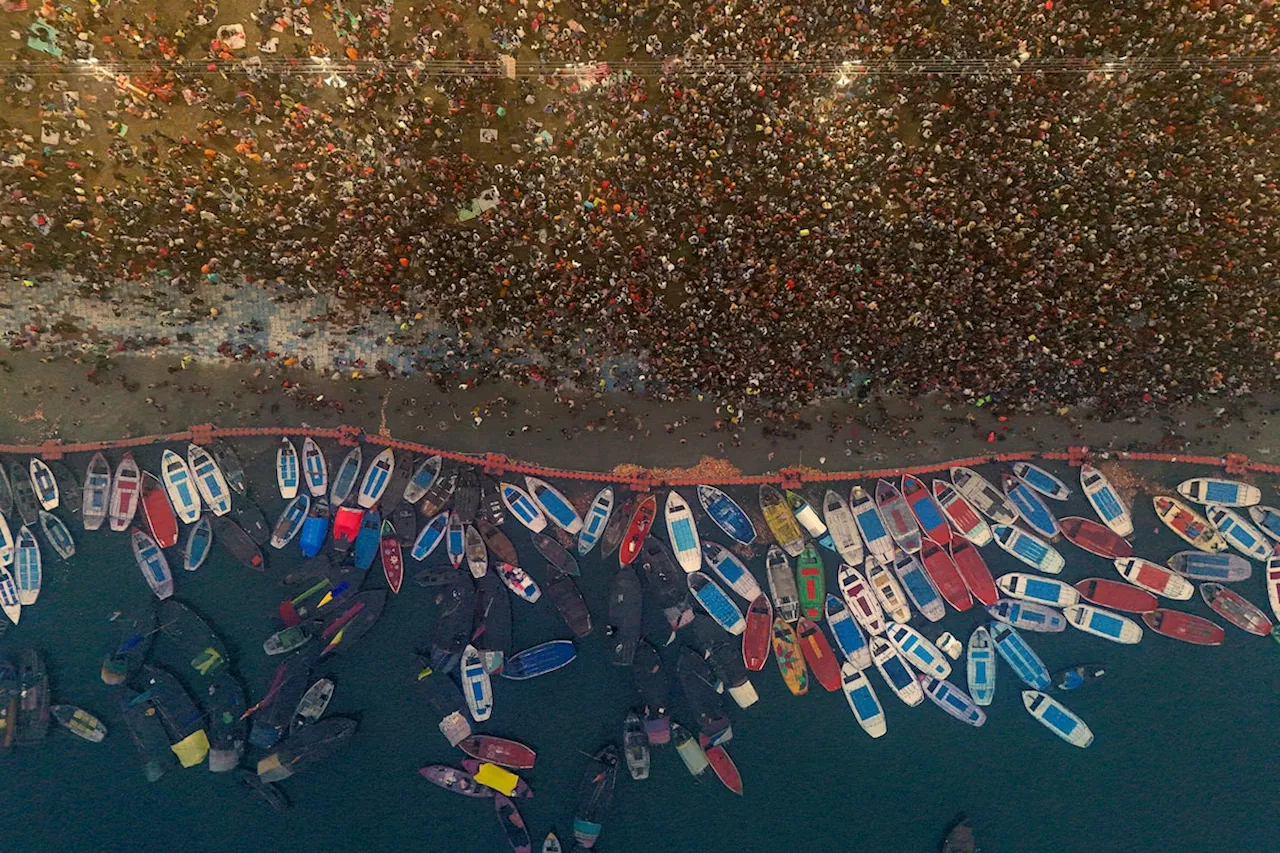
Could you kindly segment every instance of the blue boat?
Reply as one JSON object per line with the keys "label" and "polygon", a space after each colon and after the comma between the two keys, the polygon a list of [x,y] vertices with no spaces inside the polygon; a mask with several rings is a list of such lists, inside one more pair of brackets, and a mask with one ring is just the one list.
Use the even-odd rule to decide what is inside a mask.
{"label": "blue boat", "polygon": [[313,501],[299,537],[300,545],[303,555],[308,558],[316,556],[322,549],[327,538],[329,522],[329,503],[321,496]]}
{"label": "blue boat", "polygon": [[443,540],[448,528],[450,511],[442,511],[432,518],[419,532],[410,552],[411,557],[419,562],[428,556],[438,547]]}
{"label": "blue boat", "polygon": [[994,654],[994,647],[989,631],[984,627],[979,625],[973,632],[968,642],[967,655],[967,680],[970,694],[976,704],[983,705],[990,705],[994,697],[997,670]]}
{"label": "blue boat", "polygon": [[1261,492],[1256,486],[1237,481],[1215,478],[1194,478],[1182,482],[1177,487],[1178,493],[1187,499],[1203,504],[1214,504],[1231,507],[1243,507],[1258,504],[1261,498]]}
{"label": "blue boat", "polygon": [[1280,510],[1270,506],[1249,506],[1249,513],[1252,521],[1266,534],[1275,541],[1280,542]]}
{"label": "blue boat", "polygon": [[456,511],[450,511],[448,519],[448,524],[446,530],[446,551],[452,565],[456,568],[460,566],[465,556],[466,551],[465,542],[465,527]]}
{"label": "blue boat", "polygon": [[526,476],[525,481],[528,494],[554,523],[570,535],[576,535],[583,527],[583,522],[573,505],[562,493],[549,483],[537,478]]}
{"label": "blue boat", "polygon": [[75,554],[75,542],[67,526],[54,514],[42,509],[39,512],[39,521],[40,527],[46,538],[57,554],[64,560],[70,559]]}
{"label": "blue boat", "polygon": [[866,638],[861,629],[840,598],[828,592],[825,599],[825,611],[827,624],[835,640],[837,646],[849,663],[861,670],[870,666],[872,662],[871,651]]}
{"label": "blue boat", "polygon": [[302,454],[305,479],[309,492],[313,498],[323,497],[327,488],[327,465],[323,453],[309,435],[304,441]]}
{"label": "blue boat", "polygon": [[362,570],[368,570],[379,551],[381,535],[381,520],[380,513],[376,510],[369,510],[364,515],[353,546],[353,557],[355,565]]}
{"label": "blue boat", "polygon": [[730,537],[742,544],[749,545],[755,541],[757,534],[752,521],[739,504],[722,491],[712,486],[697,485],[697,494],[699,502],[712,521]]}
{"label": "blue boat", "polygon": [[188,536],[184,551],[184,571],[196,571],[208,557],[213,543],[213,535],[212,526],[207,516],[191,527]]}
{"label": "blue boat", "polygon": [[730,551],[718,543],[711,540],[705,540],[700,543],[704,560],[732,590],[746,601],[751,602],[762,592],[758,583],[742,561]]}
{"label": "blue boat", "polygon": [[381,499],[389,483],[395,468],[394,451],[390,448],[385,448],[372,461],[361,483],[357,498],[358,506],[368,509],[375,507]]}
{"label": "blue boat", "polygon": [[1252,564],[1245,558],[1235,554],[1223,553],[1208,553],[1197,550],[1189,550],[1176,553],[1167,561],[1170,568],[1190,579],[1217,582],[1235,582],[1248,579],[1252,573]]}
{"label": "blue boat", "polygon": [[1055,633],[1065,631],[1066,619],[1062,614],[1052,608],[1038,603],[1006,598],[1002,598],[987,608],[989,614],[996,619],[1021,629],[1044,633]]}
{"label": "blue boat", "polygon": [[1120,499],[1114,488],[1101,471],[1086,463],[1081,467],[1081,485],[1086,497],[1101,520],[1114,532],[1123,537],[1132,536],[1134,529],[1129,511]]}
{"label": "blue boat", "polygon": [[1002,485],[1006,496],[1013,505],[1024,522],[1035,531],[1048,539],[1052,539],[1060,534],[1060,528],[1057,520],[1037,492],[1021,481],[1009,474],[1001,474]]}
{"label": "blue boat", "polygon": [[24,607],[35,604],[41,590],[42,582],[42,561],[38,542],[34,533],[24,524],[20,529],[15,541],[14,578],[17,588],[19,600]]}
{"label": "blue boat", "polygon": [[348,452],[331,483],[329,501],[334,507],[338,507],[345,503],[354,489],[362,466],[362,454],[361,449],[358,445]]}
{"label": "blue boat", "polygon": [[1041,494],[1052,499],[1062,501],[1067,499],[1071,493],[1070,488],[1066,486],[1064,482],[1043,468],[1028,462],[1017,462],[1012,467],[1016,477]]}
{"label": "blue boat", "polygon": [[572,640],[552,640],[518,652],[506,661],[499,673],[502,677],[512,680],[525,680],[557,670],[569,664],[577,657],[576,647]]}
{"label": "blue boat", "polygon": [[930,621],[937,622],[945,615],[945,607],[934,583],[918,560],[913,556],[903,551],[899,551],[893,563],[892,567],[908,596],[919,611]]}
{"label": "blue boat", "polygon": [[854,486],[851,491],[850,504],[852,514],[868,551],[881,564],[886,566],[892,563],[894,555],[893,541],[884,524],[874,500],[859,486]]}
{"label": "blue boat", "polygon": [[995,542],[1004,550],[1026,564],[1043,572],[1051,574],[1060,573],[1065,565],[1065,558],[1052,546],[1035,536],[1010,525],[997,524],[992,527]]}
{"label": "blue boat", "polygon": [[1047,690],[1051,683],[1050,675],[1043,662],[1012,626],[996,621],[989,623],[988,629],[1000,655],[1013,669],[1023,683],[1036,690]]}
{"label": "blue boat", "polygon": [[1087,748],[1095,739],[1088,726],[1077,716],[1055,699],[1038,690],[1023,691],[1023,703],[1029,713],[1059,737],[1071,744],[1080,748]]}
{"label": "blue boat", "polygon": [[577,550],[580,555],[584,556],[592,550],[600,539],[612,513],[614,502],[614,490],[610,487],[605,487],[599,491],[589,507],[583,528],[579,535],[577,543]]}
{"label": "blue boat", "polygon": [[920,674],[917,678],[923,689],[925,695],[936,705],[954,718],[974,727],[981,727],[986,721],[986,714],[975,702],[957,686],[946,680]]}
{"label": "blue boat", "polygon": [[733,636],[741,635],[745,629],[745,620],[740,610],[724,590],[705,572],[695,571],[687,575],[688,587],[695,598],[717,624]]}
{"label": "blue boat", "polygon": [[517,519],[523,525],[532,532],[537,533],[545,529],[547,522],[545,514],[526,492],[516,485],[503,481],[500,485],[500,495],[507,508]]}
{"label": "blue boat", "polygon": [[1231,508],[1209,504],[1206,508],[1205,515],[1208,520],[1229,543],[1242,553],[1256,560],[1266,561],[1272,552],[1272,545],[1261,532],[1256,529]]}

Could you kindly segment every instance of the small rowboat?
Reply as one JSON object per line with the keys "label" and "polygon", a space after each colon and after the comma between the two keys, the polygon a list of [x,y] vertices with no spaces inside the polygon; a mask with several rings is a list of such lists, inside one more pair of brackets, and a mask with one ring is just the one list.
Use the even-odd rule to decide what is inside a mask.
{"label": "small rowboat", "polygon": [[541,588],[524,571],[517,566],[510,564],[502,563],[497,566],[498,573],[504,584],[515,594],[530,603],[536,602],[541,597]]}
{"label": "small rowboat", "polygon": [[1228,545],[1208,521],[1182,502],[1172,497],[1157,495],[1152,500],[1158,517],[1175,534],[1199,550],[1211,553],[1227,550]]}
{"label": "small rowboat", "polygon": [[1046,542],[1031,534],[1011,526],[996,524],[993,530],[997,545],[1024,563],[1045,573],[1054,574],[1060,573],[1065,565],[1065,560],[1060,553]]}
{"label": "small rowboat", "polygon": [[107,733],[107,728],[100,720],[85,710],[71,705],[59,704],[50,706],[50,711],[54,719],[70,732],[87,741],[95,743],[99,743],[103,741]]}
{"label": "small rowboat", "polygon": [[593,550],[607,526],[613,509],[614,501],[614,490],[610,487],[605,487],[600,490],[593,500],[589,508],[577,541],[577,551],[580,556],[584,556]]}
{"label": "small rowboat", "polygon": [[942,480],[933,480],[932,487],[934,498],[956,532],[976,546],[983,546],[992,542],[992,533],[987,523],[951,483]]}
{"label": "small rowboat", "polygon": [[491,716],[493,708],[493,699],[491,679],[484,666],[483,658],[473,645],[467,643],[458,666],[463,693],[472,719],[477,722],[483,722]]}
{"label": "small rowboat", "polygon": [[173,592],[173,579],[166,558],[153,539],[135,526],[130,531],[131,545],[135,559],[146,581],[159,600],[169,599]]}
{"label": "small rowboat", "polygon": [[57,481],[48,465],[41,459],[33,457],[29,461],[29,477],[34,493],[42,508],[47,511],[55,510],[60,502],[60,496]]}
{"label": "small rowboat", "polygon": [[807,546],[797,560],[796,582],[799,594],[800,607],[803,615],[814,621],[822,621],[825,592],[825,570],[820,556],[814,546]]}
{"label": "small rowboat", "polygon": [[129,528],[133,521],[140,500],[141,472],[136,462],[130,453],[126,452],[116,469],[110,494],[109,507],[109,526],[112,531],[121,532]]}
{"label": "small rowboat", "polygon": [[245,567],[260,572],[265,570],[264,558],[258,546],[239,524],[229,518],[221,518],[214,521],[216,537],[221,545],[228,551]]}
{"label": "small rowboat", "polygon": [[292,540],[301,529],[309,513],[311,500],[309,494],[305,492],[300,492],[286,505],[273,529],[269,545],[277,550],[282,549]]}
{"label": "small rowboat", "polygon": [[879,636],[871,638],[871,647],[874,664],[886,683],[904,704],[913,707],[924,701],[923,691],[913,675],[911,668],[892,643]]}
{"label": "small rowboat", "polygon": [[161,548],[169,548],[178,542],[178,520],[161,483],[153,474],[144,471],[142,475],[141,498],[140,504],[142,512],[152,536]]}
{"label": "small rowboat", "polygon": [[27,526],[23,525],[19,530],[15,543],[14,576],[19,601],[24,607],[36,604],[42,585],[42,560],[37,538]]}
{"label": "small rowboat", "polygon": [[304,480],[312,498],[324,497],[327,490],[327,467],[324,455],[312,438],[309,436],[304,439],[302,454]]}
{"label": "small rowboat", "polygon": [[572,537],[582,530],[583,522],[573,505],[566,496],[548,482],[531,476],[526,476],[525,481],[527,493],[547,517],[557,526]]}
{"label": "small rowboat", "polygon": [[1182,482],[1176,488],[1177,492],[1186,499],[1206,505],[1212,504],[1231,507],[1246,507],[1258,504],[1261,499],[1261,491],[1255,486],[1237,481],[1215,478],[1193,478]]}
{"label": "small rowboat", "polygon": [[209,509],[216,516],[223,516],[231,511],[231,492],[224,475],[208,451],[196,444],[188,444],[187,457],[190,469],[197,488]]}
{"label": "small rowboat", "polygon": [[839,598],[831,594],[826,595],[826,608],[827,624],[833,635],[837,646],[848,662],[861,670],[870,666],[872,662],[866,638]]}
{"label": "small rowboat", "polygon": [[1013,598],[1040,603],[1053,607],[1061,608],[1078,603],[1079,597],[1078,591],[1064,582],[1025,573],[1010,573],[1000,577],[996,584],[1003,593]]}
{"label": "small rowboat", "polygon": [[1077,716],[1054,698],[1039,690],[1027,690],[1022,693],[1023,705],[1031,715],[1057,736],[1074,746],[1086,749],[1095,739],[1088,726]]}
{"label": "small rowboat", "polygon": [[435,483],[440,473],[442,465],[442,458],[436,454],[421,460],[414,469],[409,481],[405,486],[403,493],[404,500],[411,504],[415,504],[423,498]]}
{"label": "small rowboat", "polygon": [[1060,527],[1065,538],[1077,547],[1104,558],[1109,559],[1131,557],[1134,551],[1130,542],[1102,524],[1079,516],[1069,516],[1060,520]]}
{"label": "small rowboat", "polygon": [[832,544],[845,563],[856,565],[861,563],[865,552],[856,522],[846,502],[836,491],[828,490],[823,497],[823,516]]}
{"label": "small rowboat", "polygon": [[900,548],[909,554],[919,553],[922,541],[921,529],[909,506],[899,491],[887,481],[879,480],[876,486],[875,496],[877,507],[887,529]]}
{"label": "small rowboat", "polygon": [[536,762],[536,752],[528,746],[513,740],[490,735],[473,735],[460,742],[458,746],[462,751],[473,758],[513,769],[532,769]]}
{"label": "small rowboat", "polygon": [[988,613],[997,620],[1020,629],[1042,633],[1060,633],[1066,629],[1066,620],[1058,611],[1039,603],[1002,598],[994,605],[987,608]]}
{"label": "small rowboat", "polygon": [[994,696],[997,673],[994,645],[989,632],[984,626],[978,626],[971,635],[967,645],[967,681],[970,695],[976,704],[986,706],[991,704]]}
{"label": "small rowboat", "polygon": [[11,466],[10,478],[16,509],[23,524],[36,524],[40,505],[35,493],[32,481],[27,469],[15,463]]}
{"label": "small rowboat", "polygon": [[276,472],[278,489],[282,499],[291,500],[298,495],[301,482],[301,477],[298,454],[295,446],[288,437],[282,437],[276,453]]}
{"label": "small rowboat", "polygon": [[329,523],[329,506],[324,497],[313,498],[310,507],[299,536],[299,544],[304,557],[311,558],[317,556],[322,549],[328,533]]}
{"label": "small rowboat", "polygon": [[[538,533],[532,535],[532,542],[538,553],[559,572],[576,577],[581,576],[581,571],[576,559],[555,539],[545,534]],[[518,562],[515,558],[503,560],[509,562]]]}
{"label": "small rowboat", "polygon": [[1253,506],[1248,508],[1250,519],[1263,533],[1276,542],[1280,542],[1280,509],[1268,506]]}
{"label": "small rowboat", "polygon": [[0,566],[0,607],[13,625],[19,624],[22,606],[17,591],[16,584],[7,567]]}
{"label": "small rowboat", "polygon": [[1267,561],[1265,569],[1265,577],[1268,597],[1273,613],[1278,620],[1280,620],[1280,546],[1277,546]]}
{"label": "small rowboat", "polygon": [[699,777],[709,768],[709,761],[698,741],[685,727],[675,722],[671,723],[672,739],[676,746],[677,753],[688,770],[695,778]]}
{"label": "small rowboat", "polygon": [[57,516],[52,513],[42,509],[39,513],[39,522],[41,530],[51,546],[61,559],[68,560],[75,554],[75,542],[66,524]]}
{"label": "small rowboat", "polygon": [[385,448],[373,459],[361,483],[357,496],[357,504],[362,508],[371,509],[378,504],[389,483],[395,467],[394,451],[390,448]]}
{"label": "small rowboat", "polygon": [[951,558],[966,586],[975,598],[984,606],[994,604],[999,595],[989,569],[978,548],[969,541],[953,540],[951,547]]}
{"label": "small rowboat", "polygon": [[638,556],[645,539],[652,526],[657,514],[657,502],[655,496],[649,495],[637,504],[632,514],[625,533],[619,546],[619,566],[627,566]]}
{"label": "small rowboat", "polygon": [[1088,604],[1074,604],[1064,608],[1064,614],[1069,624],[1085,632],[1122,644],[1136,644],[1142,639],[1143,633],[1142,628],[1133,620],[1115,613]]}
{"label": "small rowboat", "polygon": [[675,558],[686,574],[698,571],[701,567],[702,560],[699,535],[689,505],[677,491],[670,490],[665,501],[665,521],[669,539]]}
{"label": "small rowboat", "polygon": [[704,562],[721,578],[727,586],[746,601],[752,601],[760,594],[761,590],[755,578],[740,559],[730,551],[718,543],[711,540],[702,540],[701,545]]}
{"label": "small rowboat", "polygon": [[167,449],[163,452],[161,465],[162,477],[168,497],[178,517],[183,523],[192,524],[199,520],[201,513],[201,498],[186,460],[174,451]]}
{"label": "small rowboat", "polygon": [[9,477],[2,464],[0,467],[0,516],[6,516],[13,511],[15,499]]}
{"label": "small rowboat", "polygon": [[911,610],[901,586],[893,574],[873,557],[869,556],[864,560],[864,574],[877,599],[887,616],[897,623],[904,623],[910,620]]}
{"label": "small rowboat", "polygon": [[1047,689],[1051,682],[1049,673],[1043,662],[1012,626],[998,622],[993,622],[987,627],[998,652],[1027,686],[1039,690]]}
{"label": "small rowboat", "polygon": [[1221,645],[1225,638],[1225,630],[1214,622],[1197,616],[1179,611],[1162,608],[1142,615],[1147,626],[1157,633],[1170,638],[1197,645],[1214,646]]}
{"label": "small rowboat", "polygon": [[1236,512],[1229,508],[1217,505],[1209,505],[1206,509],[1206,517],[1228,543],[1246,556],[1259,561],[1265,561],[1271,552],[1271,544],[1262,533],[1247,522]]}
{"label": "small rowboat", "polygon": [[0,514],[0,566],[6,567],[12,564],[14,557],[14,544],[12,534],[6,518],[3,514]]}
{"label": "small rowboat", "polygon": [[784,495],[771,485],[762,484],[759,489],[759,505],[765,521],[778,544],[789,556],[797,557],[804,548],[804,535]]}
{"label": "small rowboat", "polygon": [[1200,586],[1200,595],[1209,607],[1233,625],[1249,633],[1264,637],[1269,636],[1272,630],[1272,623],[1259,608],[1235,592],[1217,583],[1205,583]]}
{"label": "small rowboat", "polygon": [[1056,538],[1061,532],[1058,521],[1036,491],[1009,474],[1001,474],[1002,486],[1009,501],[1015,506],[1021,519],[1034,531],[1049,540]]}
{"label": "small rowboat", "polygon": [[925,536],[941,546],[949,545],[952,539],[952,531],[945,516],[929,490],[921,480],[909,474],[904,474],[902,478],[902,494]]}
{"label": "small rowboat", "polygon": [[846,661],[841,668],[842,688],[850,708],[858,722],[865,732],[873,738],[878,738],[884,735],[887,730],[883,709],[867,676],[852,664]]}
{"label": "small rowboat", "polygon": [[940,678],[945,678],[951,674],[951,666],[944,653],[915,629],[908,625],[895,624],[887,629],[886,636],[903,656],[919,671]]}
{"label": "small rowboat", "polygon": [[808,689],[808,670],[804,656],[798,644],[796,633],[790,624],[781,618],[776,618],[773,623],[771,637],[773,651],[782,676],[790,692],[797,696],[806,694]]}
{"label": "small rowboat", "polygon": [[[106,458],[101,452],[96,452],[87,467],[83,489],[82,518],[85,530],[98,530],[107,517],[108,503],[111,490],[111,470]],[[0,476],[3,476],[3,470],[0,466]]]}
{"label": "small rowboat", "polygon": [[830,539],[827,527],[811,504],[800,493],[784,488],[784,496],[798,524],[813,538],[820,544],[834,551],[834,546]]}
{"label": "small rowboat", "polygon": [[777,617],[789,622],[795,622],[800,616],[800,604],[798,587],[787,556],[780,547],[771,545],[766,555],[766,571],[769,590]]}
{"label": "small rowboat", "polygon": [[212,526],[207,517],[202,519],[190,528],[184,550],[184,561],[183,568],[187,571],[196,571],[203,565],[211,550],[213,542],[213,535]]}
{"label": "small rowboat", "polygon": [[986,721],[986,715],[976,702],[957,686],[948,681],[922,674],[916,677],[926,696],[945,712],[964,723],[976,727],[982,726]]}
{"label": "small rowboat", "polygon": [[422,561],[434,551],[444,539],[448,528],[450,512],[442,511],[430,520],[419,532],[411,549],[410,556],[417,561]]}
{"label": "small rowboat", "polygon": [[1039,466],[1026,462],[1016,462],[1012,467],[1015,476],[1024,483],[1045,497],[1060,501],[1066,500],[1071,495],[1071,490],[1063,481]]}
{"label": "small rowboat", "polygon": [[577,658],[576,645],[570,640],[551,640],[521,651],[507,659],[499,673],[504,678],[511,680],[525,680],[559,670]]}
{"label": "small rowboat", "polygon": [[[338,506],[333,521],[332,536],[335,547],[339,552],[344,553],[350,549],[356,540],[366,511],[355,507],[345,506]],[[313,509],[319,504],[319,500],[313,504]]]}
{"label": "small rowboat", "polygon": [[874,635],[883,633],[887,627],[882,609],[867,581],[857,569],[847,564],[842,564],[838,573],[838,582],[845,602],[851,614],[867,633]]}
{"label": "small rowboat", "polygon": [[[1220,582],[1234,582],[1246,580],[1252,575],[1252,564],[1246,559],[1238,555],[1226,553],[1211,554],[1195,550],[1176,553],[1167,560],[1168,566],[1189,579]],[[1272,553],[1269,546],[1268,554]]]}
{"label": "small rowboat", "polygon": [[820,684],[830,693],[841,689],[840,667],[841,663],[818,625],[809,619],[801,617],[796,627],[797,642],[810,671],[814,674]]}
{"label": "small rowboat", "polygon": [[474,578],[479,579],[487,573],[489,561],[487,547],[483,538],[477,529],[471,525],[467,525],[464,529],[464,552],[469,571]]}
{"label": "small rowboat", "polygon": [[895,548],[892,539],[885,527],[874,500],[861,486],[855,485],[851,488],[850,503],[851,511],[866,548],[872,557],[881,565],[887,565],[892,562]]}
{"label": "small rowboat", "polygon": [[738,503],[721,490],[712,486],[698,485],[697,495],[700,504],[709,517],[719,528],[736,541],[744,545],[750,545],[755,541],[757,534],[750,518]]}
{"label": "small rowboat", "polygon": [[1011,525],[1017,521],[1019,517],[1017,510],[1008,500],[1001,491],[979,473],[967,467],[952,467],[950,473],[953,485],[968,502],[991,521],[997,524]]}
{"label": "small rowboat", "polygon": [[1108,528],[1118,535],[1127,537],[1132,535],[1134,530],[1130,513],[1118,493],[1104,474],[1096,468],[1086,463],[1081,467],[1081,484],[1083,492],[1098,516]]}
{"label": "small rowboat", "polygon": [[931,622],[937,622],[945,616],[945,608],[942,600],[929,576],[915,557],[905,552],[899,552],[893,563],[893,570],[906,593],[917,610]]}
{"label": "small rowboat", "polygon": [[382,568],[389,587],[394,594],[399,592],[403,581],[404,573],[404,566],[402,548],[393,523],[389,520],[383,520],[381,527],[380,550]]}
{"label": "small rowboat", "polygon": [[715,622],[731,635],[741,635],[745,629],[745,621],[741,612],[728,595],[710,576],[700,571],[696,571],[687,575],[688,586],[694,597]]}
{"label": "small rowboat", "polygon": [[699,734],[699,741],[704,751],[704,755],[717,777],[727,789],[738,795],[742,795],[744,789],[740,773],[736,766],[722,744],[712,744],[710,739],[704,734]]}
{"label": "small rowboat", "polygon": [[355,489],[361,468],[363,463],[361,447],[355,446],[347,453],[340,465],[330,486],[329,503],[336,508],[345,503]]}
{"label": "small rowboat", "polygon": [[221,440],[212,442],[210,449],[213,457],[219,468],[223,473],[229,487],[233,492],[243,495],[247,494],[247,483],[245,471],[239,458],[232,448]]}
{"label": "small rowboat", "polygon": [[446,535],[446,551],[451,564],[455,568],[460,567],[466,555],[465,550],[465,527],[455,510],[450,512]]}
{"label": "small rowboat", "polygon": [[1141,558],[1128,558],[1114,560],[1117,571],[1128,581],[1138,587],[1173,600],[1189,600],[1194,593],[1194,585],[1181,576],[1170,570]]}
{"label": "small rowboat", "polygon": [[923,541],[919,558],[941,596],[956,610],[962,612],[968,610],[972,605],[972,597],[956,565],[947,551],[930,538]]}
{"label": "small rowboat", "polygon": [[470,797],[483,798],[492,797],[494,793],[493,789],[477,783],[471,774],[445,765],[427,765],[417,770],[421,776],[436,785],[448,791]]}
{"label": "small rowboat", "polygon": [[1086,601],[1096,605],[1132,613],[1142,613],[1154,611],[1159,607],[1156,597],[1151,592],[1137,587],[1131,584],[1102,578],[1088,578],[1075,583],[1075,588]]}
{"label": "small rowboat", "polygon": [[770,639],[773,620],[773,608],[768,596],[761,592],[750,604],[746,618],[742,645],[743,661],[749,671],[761,671],[767,660],[770,648]]}

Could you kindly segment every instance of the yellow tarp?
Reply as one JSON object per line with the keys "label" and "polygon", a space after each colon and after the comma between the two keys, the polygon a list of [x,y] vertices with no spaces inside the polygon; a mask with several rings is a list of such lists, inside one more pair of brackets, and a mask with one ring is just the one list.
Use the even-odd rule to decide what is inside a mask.
{"label": "yellow tarp", "polygon": [[204,761],[209,751],[210,746],[205,730],[200,729],[179,742],[171,746],[171,750],[178,758],[184,768],[197,765]]}
{"label": "yellow tarp", "polygon": [[477,782],[509,796],[513,793],[519,781],[519,776],[499,766],[489,763],[482,763],[474,776]]}

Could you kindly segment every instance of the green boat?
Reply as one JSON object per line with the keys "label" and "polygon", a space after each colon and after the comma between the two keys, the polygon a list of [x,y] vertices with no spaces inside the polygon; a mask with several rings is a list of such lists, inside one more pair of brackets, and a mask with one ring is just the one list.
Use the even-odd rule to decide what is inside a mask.
{"label": "green boat", "polygon": [[802,614],[814,622],[821,621],[824,615],[825,589],[825,574],[822,560],[816,549],[811,545],[807,545],[797,559],[797,583]]}

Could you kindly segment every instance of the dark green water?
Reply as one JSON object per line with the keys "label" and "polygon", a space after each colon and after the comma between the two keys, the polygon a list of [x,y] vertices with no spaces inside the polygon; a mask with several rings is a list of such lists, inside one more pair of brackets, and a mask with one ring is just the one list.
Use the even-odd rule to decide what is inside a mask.
{"label": "dark green water", "polygon": [[[731,708],[735,737],[729,748],[744,777],[747,795],[735,798],[710,776],[695,783],[670,747],[655,750],[652,777],[638,784],[623,776],[598,849],[606,851],[697,850],[929,851],[936,848],[942,826],[961,810],[973,817],[985,851],[1274,851],[1274,804],[1280,773],[1274,729],[1280,682],[1274,675],[1280,646],[1229,627],[1224,647],[1204,650],[1148,633],[1137,647],[1121,647],[1075,631],[1027,637],[1051,669],[1083,661],[1105,661],[1111,673],[1102,684],[1064,699],[1095,731],[1095,745],[1080,751],[1059,741],[1024,712],[1015,676],[1003,663],[989,722],[976,731],[953,720],[929,703],[907,709],[872,675],[888,717],[888,736],[874,743],[857,726],[840,694],[788,695],[772,662],[753,678],[762,700],[748,711]],[[79,554],[67,565],[46,549],[46,576],[40,600],[0,642],[6,656],[30,645],[46,653],[57,699],[84,705],[115,730],[97,747],[54,729],[42,747],[16,750],[0,762],[0,851],[214,851],[310,850],[338,853],[386,850],[486,853],[508,849],[486,801],[459,798],[425,783],[414,771],[423,764],[458,760],[425,713],[411,684],[414,648],[426,644],[434,613],[432,592],[407,583],[372,632],[321,670],[338,682],[331,713],[359,715],[360,729],[346,751],[282,784],[294,807],[281,816],[248,799],[233,780],[201,769],[175,770],[156,784],[145,783],[133,744],[115,717],[113,691],[98,679],[100,658],[115,636],[107,614],[145,600],[149,594],[121,534],[83,532],[76,521]],[[607,665],[600,631],[580,643],[579,660],[560,672],[525,683],[495,679],[496,711],[482,731],[518,738],[539,750],[538,766],[525,774],[537,796],[519,805],[537,841],[551,828],[568,837],[583,752],[616,738],[632,693],[629,671]],[[259,645],[274,629],[282,573],[302,560],[295,546],[269,554],[266,575],[248,572],[218,550],[198,573],[175,572],[178,598],[195,606],[225,638],[252,701],[259,699],[275,666]],[[549,600],[532,605],[513,600],[516,649],[568,634]],[[1148,499],[1138,498],[1137,553],[1161,561],[1181,544],[1155,521]],[[614,560],[583,559],[582,588],[600,625]],[[251,472],[251,490],[271,521],[280,509],[268,453]],[[1062,579],[1116,576],[1107,562],[1061,543],[1068,565]],[[963,640],[982,617],[971,610],[924,630],[930,638],[947,628]],[[539,579],[544,577],[523,529],[510,520],[506,528]],[[1021,567],[994,545],[983,550],[995,576]],[[1236,590],[1266,609],[1259,566]],[[1170,467],[1143,471],[1171,484],[1191,473]],[[143,466],[156,471],[158,449],[137,453]],[[1089,514],[1084,501],[1074,500],[1060,514]],[[1198,598],[1179,607],[1211,616]],[[754,493],[734,492],[744,506],[754,506]],[[384,583],[375,564],[366,586]],[[1264,502],[1275,502],[1274,484],[1266,483]],[[751,566],[763,578],[763,549]],[[836,559],[824,553],[833,584]],[[952,679],[963,685],[963,660]]]}

